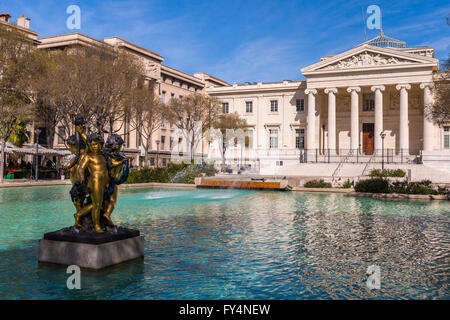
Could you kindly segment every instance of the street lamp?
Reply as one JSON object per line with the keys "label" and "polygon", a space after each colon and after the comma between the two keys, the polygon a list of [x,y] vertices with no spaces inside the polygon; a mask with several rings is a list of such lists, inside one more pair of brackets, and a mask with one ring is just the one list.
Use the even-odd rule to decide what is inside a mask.
{"label": "street lamp", "polygon": [[38,158],[39,136],[41,132],[41,130],[39,129],[35,129],[36,141],[36,150],[35,167],[35,181],[38,181],[38,167],[39,163],[38,162]]}
{"label": "street lamp", "polygon": [[326,126],[327,125],[323,124],[322,129],[323,129],[322,134],[322,152],[324,156],[325,153],[325,132]]}
{"label": "street lamp", "polygon": [[384,170],[384,139],[386,135],[384,132],[381,132],[380,134],[382,141],[382,170]]}
{"label": "street lamp", "polygon": [[156,140],[157,148],[156,163],[156,167],[159,167],[159,148],[160,140]]}

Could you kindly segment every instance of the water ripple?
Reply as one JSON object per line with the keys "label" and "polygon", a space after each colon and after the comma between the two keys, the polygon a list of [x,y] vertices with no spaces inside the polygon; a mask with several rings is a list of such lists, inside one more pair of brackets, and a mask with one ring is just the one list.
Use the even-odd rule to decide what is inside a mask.
{"label": "water ripple", "polygon": [[[37,241],[43,233],[72,223],[73,208],[65,187],[0,189],[0,298],[5,299],[448,299],[450,207],[448,202],[351,198],[336,194],[273,192],[257,192],[230,190],[170,190],[158,188],[140,188],[123,190],[113,219],[121,225],[138,227],[145,237],[145,258],[98,272],[82,270],[82,290],[71,291],[66,288],[67,275],[64,267],[44,264],[37,265]],[[378,265],[381,269],[381,290],[368,290],[366,270],[369,265]]]}

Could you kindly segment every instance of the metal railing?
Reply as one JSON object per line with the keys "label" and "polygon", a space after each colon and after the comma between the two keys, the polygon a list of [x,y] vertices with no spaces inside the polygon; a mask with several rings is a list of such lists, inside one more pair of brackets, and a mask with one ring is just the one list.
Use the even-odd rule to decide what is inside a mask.
{"label": "metal railing", "polygon": [[379,149],[359,149],[299,149],[299,163],[340,163],[344,162],[353,163],[366,163],[370,161],[372,163],[383,163],[387,164],[396,163],[420,163],[420,150],[413,153],[406,152],[403,149],[397,150],[391,148]]}

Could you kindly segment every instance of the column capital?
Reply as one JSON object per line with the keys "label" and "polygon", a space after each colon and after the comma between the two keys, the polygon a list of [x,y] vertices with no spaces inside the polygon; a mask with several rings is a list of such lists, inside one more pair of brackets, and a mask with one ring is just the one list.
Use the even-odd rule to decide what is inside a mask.
{"label": "column capital", "polygon": [[325,88],[324,90],[325,94],[334,93],[335,95],[338,91],[338,89],[336,88]]}
{"label": "column capital", "polygon": [[371,87],[371,91],[374,92],[378,90],[383,91],[385,91],[385,86],[381,85],[377,85],[379,86],[373,86]]}
{"label": "column capital", "polygon": [[421,83],[420,86],[421,89],[429,88],[430,89],[434,87],[434,84],[431,82],[423,82],[425,83]]}
{"label": "column capital", "polygon": [[305,94],[307,95],[311,94],[316,95],[317,93],[317,89],[314,89],[308,88],[306,89],[305,90]]}
{"label": "column capital", "polygon": [[404,89],[409,90],[411,89],[411,85],[409,84],[399,84],[397,85],[396,86],[396,90],[400,90]]}
{"label": "column capital", "polygon": [[361,92],[361,88],[356,86],[357,87],[349,87],[347,88],[347,92],[350,93],[353,91],[357,92],[357,93]]}

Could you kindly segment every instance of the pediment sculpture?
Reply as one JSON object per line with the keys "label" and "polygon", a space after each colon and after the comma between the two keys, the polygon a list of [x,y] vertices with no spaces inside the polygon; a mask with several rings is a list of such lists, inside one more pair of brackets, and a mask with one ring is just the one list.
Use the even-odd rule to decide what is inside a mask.
{"label": "pediment sculpture", "polygon": [[374,53],[366,51],[348,58],[342,60],[335,63],[322,68],[322,70],[331,70],[352,68],[365,67],[376,66],[393,65],[410,63],[414,62],[407,60],[398,58]]}

